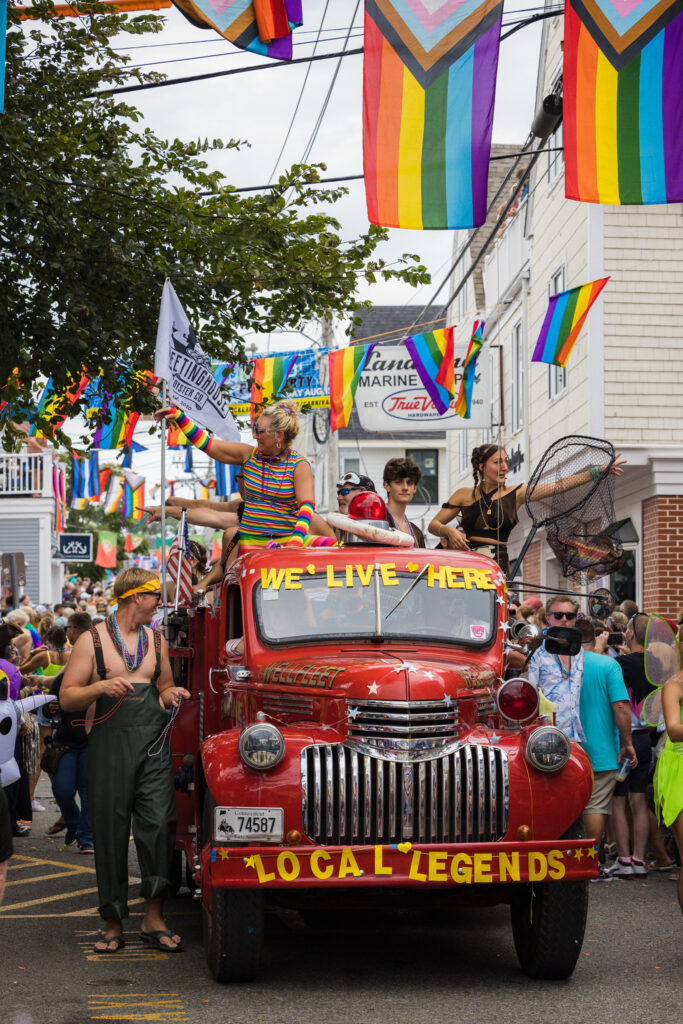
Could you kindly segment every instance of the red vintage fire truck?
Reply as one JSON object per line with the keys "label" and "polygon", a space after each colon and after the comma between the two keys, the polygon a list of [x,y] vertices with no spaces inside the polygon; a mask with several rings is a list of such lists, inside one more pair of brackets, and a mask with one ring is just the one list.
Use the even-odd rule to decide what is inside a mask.
{"label": "red vintage fire truck", "polygon": [[192,694],[173,725],[172,744],[178,799],[177,849],[201,898],[207,963],[216,981],[252,979],[260,964],[265,903],[297,908],[308,922],[330,919],[336,909],[436,904],[444,916],[452,905],[509,904],[515,945],[523,971],[536,978],[569,977],[581,950],[587,907],[587,880],[597,874],[596,847],[582,836],[581,814],[591,792],[592,772],[586,753],[539,714],[539,692],[524,679],[501,681],[508,624],[506,580],[492,560],[469,552],[358,546],[335,548],[268,550],[239,557],[229,571],[214,604],[172,620],[171,655],[175,676]]}

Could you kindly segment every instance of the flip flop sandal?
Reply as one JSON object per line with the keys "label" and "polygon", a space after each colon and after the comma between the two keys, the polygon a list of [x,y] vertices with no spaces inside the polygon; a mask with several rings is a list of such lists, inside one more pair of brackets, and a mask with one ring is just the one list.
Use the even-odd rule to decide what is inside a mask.
{"label": "flip flop sandal", "polygon": [[173,939],[174,933],[168,930],[159,930],[151,932],[140,932],[140,939],[143,945],[169,953],[176,953],[184,951],[184,946],[181,941],[175,946],[170,946],[161,942],[162,937]]}
{"label": "flip flop sandal", "polygon": [[46,832],[46,836],[53,836],[58,834],[66,829],[66,825],[64,822],[56,821]]}
{"label": "flip flop sandal", "polygon": [[[121,936],[115,935],[117,936],[103,936],[97,940],[95,946],[98,943],[106,943],[106,949],[98,949],[93,946],[93,952],[100,954],[113,954],[124,948],[126,944],[124,938]],[[113,942],[115,944],[113,948],[109,948]]]}

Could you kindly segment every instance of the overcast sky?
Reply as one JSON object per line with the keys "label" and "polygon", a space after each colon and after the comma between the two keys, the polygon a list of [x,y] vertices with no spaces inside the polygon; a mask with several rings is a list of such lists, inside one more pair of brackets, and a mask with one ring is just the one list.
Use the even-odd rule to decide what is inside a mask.
{"label": "overcast sky", "polygon": [[[309,65],[298,65],[136,93],[128,97],[144,114],[148,125],[159,135],[187,140],[199,137],[248,140],[248,148],[216,154],[215,163],[236,187],[267,183],[285,136]],[[165,30],[155,36],[122,36],[121,45],[138,64],[164,72],[171,78],[266,62],[236,49],[216,33],[195,28],[174,8],[164,11]],[[362,55],[344,57],[308,162],[325,162],[328,176],[362,174]],[[494,143],[520,143],[527,137],[534,111],[535,88],[541,30],[538,23],[526,27],[501,44],[493,135]],[[300,161],[311,136],[338,62],[333,60],[311,64],[306,89],[278,170]],[[404,252],[417,253],[439,283],[451,259],[452,231],[412,231],[391,229],[389,239],[378,252],[389,261]],[[317,53],[341,51],[356,6],[357,11],[348,49],[362,46],[363,3],[355,0],[331,0]],[[349,194],[333,208],[346,240],[367,229],[363,180],[348,183]],[[362,286],[358,297],[380,304],[425,304],[434,290],[434,284],[417,291],[399,282]],[[305,24],[294,33],[294,57],[310,55],[325,6],[325,0],[303,0]],[[151,439],[149,452],[134,457],[134,469],[149,476],[150,482],[158,478],[158,441]],[[542,8],[532,0],[505,0],[505,22]],[[309,346],[306,337],[271,337],[271,349]],[[146,444],[142,427],[135,436]],[[178,63],[156,63],[180,59]],[[339,343],[344,332],[337,331]]]}

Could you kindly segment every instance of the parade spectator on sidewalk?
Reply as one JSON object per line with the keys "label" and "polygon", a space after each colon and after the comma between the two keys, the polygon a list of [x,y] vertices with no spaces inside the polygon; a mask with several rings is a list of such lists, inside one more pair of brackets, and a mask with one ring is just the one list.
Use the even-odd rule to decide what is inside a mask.
{"label": "parade spectator on sidewalk", "polygon": [[[550,654],[546,649],[545,642],[535,652],[530,661],[528,676],[530,682],[537,686],[555,708],[555,725],[571,739],[583,743],[586,739],[580,717],[580,696],[584,667],[584,653],[582,649],[576,656]],[[573,598],[556,595],[547,602],[546,609],[548,621],[551,626],[563,626],[574,627],[579,605]]]}
{"label": "parade spectator on sidewalk", "polygon": [[422,474],[420,468],[414,460],[409,458],[392,458],[386,463],[383,473],[383,482],[387,495],[386,505],[389,525],[413,537],[415,547],[425,548],[426,544],[423,532],[418,526],[407,519],[407,507],[414,497]]}
{"label": "parade spectator on sidewalk", "polygon": [[[683,673],[679,673],[666,683],[663,689],[662,700],[667,736],[667,742],[659,758],[654,778],[655,810],[665,825],[671,828],[678,850],[680,860],[683,855]],[[683,913],[683,871],[679,871],[678,898],[681,910]]]}

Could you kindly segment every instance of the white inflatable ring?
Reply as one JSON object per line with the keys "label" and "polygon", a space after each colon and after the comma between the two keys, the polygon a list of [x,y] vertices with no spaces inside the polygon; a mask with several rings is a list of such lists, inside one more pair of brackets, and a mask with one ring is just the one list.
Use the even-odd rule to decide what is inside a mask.
{"label": "white inflatable ring", "polygon": [[332,527],[366,540],[373,541],[383,545],[402,547],[414,547],[414,540],[411,535],[397,530],[390,530],[372,525],[366,521],[355,520],[344,514],[333,512],[327,515],[327,521]]}

